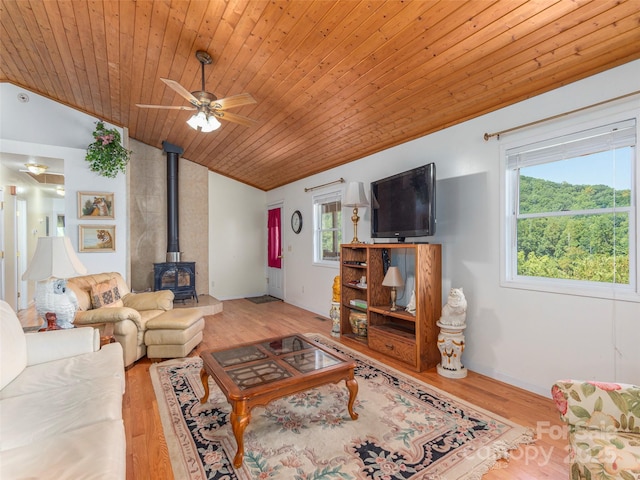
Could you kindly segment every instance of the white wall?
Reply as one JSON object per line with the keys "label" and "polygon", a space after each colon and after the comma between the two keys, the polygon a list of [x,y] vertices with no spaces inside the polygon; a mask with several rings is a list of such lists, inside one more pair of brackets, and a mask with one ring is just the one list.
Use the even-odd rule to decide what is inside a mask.
{"label": "white wall", "polygon": [[267,219],[266,192],[214,173],[209,171],[209,290],[212,296],[220,300],[258,296],[266,293],[267,285],[266,257]]}
{"label": "white wall", "polygon": [[[428,241],[443,244],[443,297],[451,286],[463,287],[469,304],[466,335],[467,345],[463,360],[470,369],[547,396],[553,381],[562,378],[578,378],[640,383],[640,303],[609,300],[505,288],[500,287],[500,142],[508,139],[484,141],[484,134],[520,125],[614,98],[637,90],[640,73],[640,61],[636,61],[481,117],[268,192],[267,204],[284,199],[285,236],[285,300],[320,314],[328,315],[333,277],[339,273],[337,268],[318,267],[312,264],[312,192],[305,193],[303,189],[345,177],[346,181],[361,181],[365,183],[434,161],[437,166],[437,234]],[[288,226],[291,213],[298,208],[303,214],[305,225],[300,235],[295,235]],[[366,209],[358,229],[359,240],[370,241],[370,215]],[[349,210],[345,208],[345,240],[352,239],[353,228],[348,218]],[[631,103],[638,109],[637,97]],[[327,187],[317,191],[327,191],[335,187]],[[597,110],[588,115],[599,115]]]}
{"label": "white wall", "polygon": [[[78,224],[116,224],[116,251],[112,253],[79,253],[79,258],[91,274],[108,271],[120,271],[127,279],[128,253],[128,232],[127,183],[125,175],[120,174],[114,179],[102,177],[90,171],[85,160],[86,148],[93,140],[92,134],[97,119],[14,85],[7,83],[0,83],[0,103],[2,110],[0,117],[0,152],[64,159],[65,189],[64,212],[66,220],[66,231],[75,249],[78,249]],[[115,220],[93,221],[78,220],[77,191],[94,191],[113,192],[115,196]],[[20,92],[26,92],[31,100],[27,103],[18,102],[17,96]],[[121,137],[127,138],[120,128]]]}

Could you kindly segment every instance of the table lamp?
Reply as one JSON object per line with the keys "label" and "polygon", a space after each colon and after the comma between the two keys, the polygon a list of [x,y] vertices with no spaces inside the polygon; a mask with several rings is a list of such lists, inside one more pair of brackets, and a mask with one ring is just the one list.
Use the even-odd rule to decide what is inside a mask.
{"label": "table lamp", "polygon": [[35,305],[37,313],[48,321],[45,329],[72,328],[72,323],[78,304],[77,299],[71,291],[66,289],[66,278],[85,274],[87,270],[78,258],[68,237],[39,237],[34,255],[26,271],[22,276],[22,280],[36,280]]}
{"label": "table lamp", "polygon": [[369,203],[365,195],[363,182],[350,182],[347,188],[344,205],[346,207],[353,207],[353,214],[351,218],[354,225],[354,236],[351,243],[361,243],[357,237],[357,224],[360,218],[358,215],[358,207],[365,207],[369,205]]}
{"label": "table lamp", "polygon": [[383,280],[382,285],[385,286],[391,287],[391,306],[390,311],[397,311],[396,301],[397,295],[397,287],[401,287],[405,284],[398,268],[399,267],[390,266]]}

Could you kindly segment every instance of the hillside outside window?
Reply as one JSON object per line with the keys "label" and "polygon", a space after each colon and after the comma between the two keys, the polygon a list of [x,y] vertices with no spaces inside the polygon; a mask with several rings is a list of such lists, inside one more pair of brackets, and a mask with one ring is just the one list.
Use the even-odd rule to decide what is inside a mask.
{"label": "hillside outside window", "polygon": [[597,296],[597,291],[637,293],[636,185],[636,119],[629,119],[555,138],[512,148],[506,150],[505,231],[506,242],[505,281],[534,287],[543,285],[550,289],[566,287]]}

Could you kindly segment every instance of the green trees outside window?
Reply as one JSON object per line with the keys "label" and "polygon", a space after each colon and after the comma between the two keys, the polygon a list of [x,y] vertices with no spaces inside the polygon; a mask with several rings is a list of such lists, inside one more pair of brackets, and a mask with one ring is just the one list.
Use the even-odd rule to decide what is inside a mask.
{"label": "green trees outside window", "polygon": [[516,216],[517,254],[516,263],[518,276],[540,277],[626,285],[630,284],[630,232],[631,217],[635,211],[632,204],[633,165],[634,147],[628,146],[622,148],[571,157],[544,163],[531,163],[514,170],[517,176]]}
{"label": "green trees outside window", "polygon": [[326,203],[321,205],[320,221],[321,225],[322,260],[339,261],[340,246],[342,242],[342,231],[341,206],[341,202]]}
{"label": "green trees outside window", "polygon": [[313,200],[314,208],[314,262],[327,265],[339,265],[340,249],[342,241],[342,199],[340,190],[314,196]]}
{"label": "green trees outside window", "polygon": [[[629,284],[629,215],[628,210],[614,213],[592,213],[519,219],[517,223],[517,255],[518,275],[624,284]],[[553,182],[520,175],[520,212],[529,213],[540,208],[540,203],[544,203],[546,211],[557,211],[557,206],[562,211],[596,211],[601,208],[608,209],[630,205],[630,189],[618,191],[604,185],[574,185]]]}

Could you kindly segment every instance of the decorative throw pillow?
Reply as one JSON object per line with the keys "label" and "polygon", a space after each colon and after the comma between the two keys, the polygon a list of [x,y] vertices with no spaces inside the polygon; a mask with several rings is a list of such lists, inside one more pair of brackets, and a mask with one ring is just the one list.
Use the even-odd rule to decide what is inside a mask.
{"label": "decorative throw pillow", "polygon": [[124,305],[118,288],[116,279],[113,279],[106,282],[103,282],[92,286],[91,292],[92,308],[109,307],[121,307]]}

